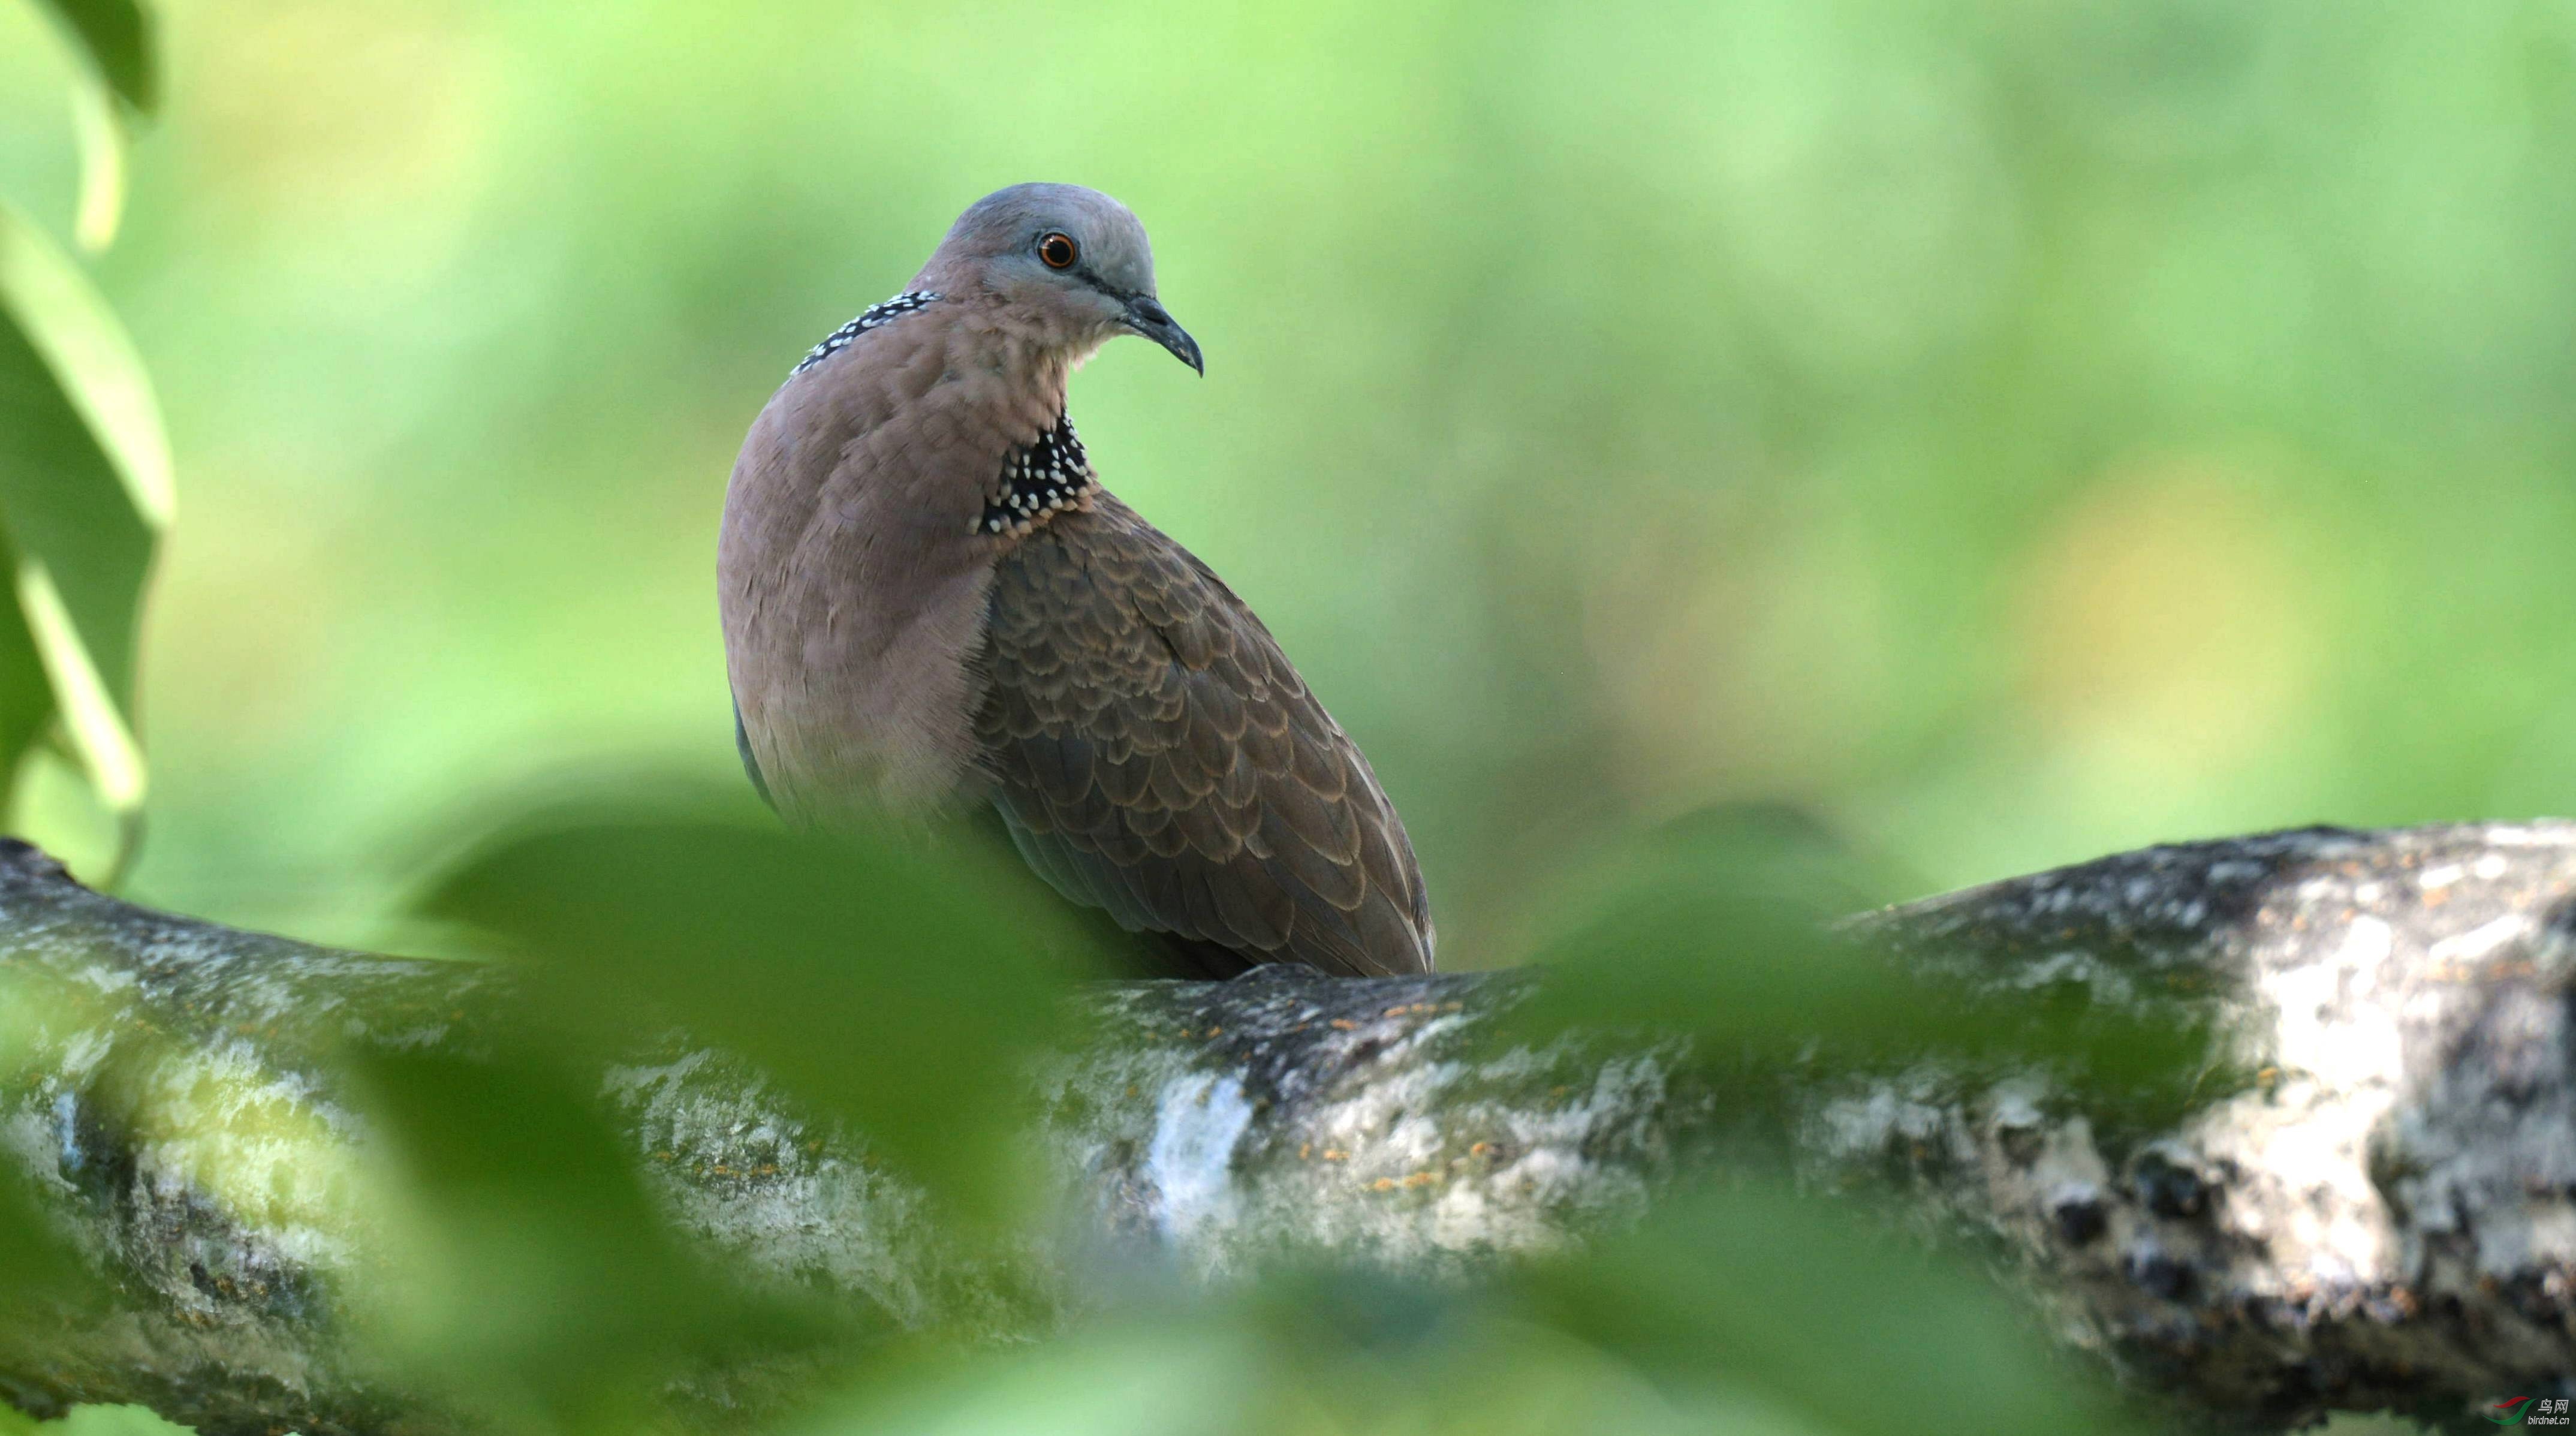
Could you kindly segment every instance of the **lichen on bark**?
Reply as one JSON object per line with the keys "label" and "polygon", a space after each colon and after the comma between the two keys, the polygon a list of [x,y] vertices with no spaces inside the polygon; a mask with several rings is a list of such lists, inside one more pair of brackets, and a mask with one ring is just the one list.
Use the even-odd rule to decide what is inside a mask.
{"label": "lichen on bark", "polygon": [[[2064,1337],[2131,1381],[2247,1429],[2287,1428],[2329,1409],[2456,1412],[2499,1391],[2565,1393],[2576,1355],[2576,1027],[2571,1027],[2576,826],[2481,824],[2371,833],[2314,830],[2145,850],[1871,914],[1848,930],[1949,983],[2007,989],[2066,984],[2106,1007],[2186,1014],[2220,1034],[2226,1068],[2246,1075],[2160,1130],[2116,1125],[2096,1095],[2046,1069],[1970,1074],[1920,1064],[1791,1087],[1789,1123],[1797,1165],[1816,1188],[1895,1181],[1927,1229],[1977,1233]],[[1577,1243],[1725,1152],[1726,1073],[1678,1040],[1622,1033],[1506,1041],[1505,1021],[1548,977],[1524,973],[1350,981],[1266,972],[1229,983],[1116,983],[1085,995],[1084,1041],[1033,1066],[1030,1140],[1075,1213],[1054,1238],[997,1248],[948,1240],[938,1208],[837,1127],[802,1116],[742,1061],[671,1035],[600,1071],[600,1090],[680,1231],[727,1270],[830,1296],[884,1324],[998,1334],[1044,1332],[1081,1309],[1098,1260],[1144,1257],[1219,1282],[1281,1255],[1318,1256],[1451,1280]],[[81,889],[33,848],[0,850],[1,1156],[113,1287],[111,1299],[0,1337],[0,1397],[37,1411],[80,1400],[142,1401],[205,1430],[462,1430],[379,1361],[351,1291],[376,1270],[385,1221],[335,1054],[358,1050],[472,1053],[511,999],[496,969],[331,951],[153,913]]]}

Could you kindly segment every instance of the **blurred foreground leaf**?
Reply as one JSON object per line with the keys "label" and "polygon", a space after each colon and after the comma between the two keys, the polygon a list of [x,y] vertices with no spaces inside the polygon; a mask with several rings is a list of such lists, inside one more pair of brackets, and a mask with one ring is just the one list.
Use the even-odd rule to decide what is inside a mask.
{"label": "blurred foreground leaf", "polygon": [[13,587],[0,587],[0,794],[7,792],[6,778],[42,736],[56,709],[45,664]]}
{"label": "blurred foreground leaf", "polygon": [[1503,1025],[1517,1041],[1567,1030],[1653,1029],[1693,1036],[1711,1060],[1741,1059],[1778,1071],[1813,1059],[1830,1071],[1934,1060],[1971,1068],[2040,1061],[2085,1075],[2089,1095],[2142,1116],[2176,1112],[2199,1082],[2213,1046],[2205,1026],[2172,1010],[2109,1007],[2075,981],[2032,988],[1966,982],[1840,935],[1834,924],[1863,904],[1868,887],[1850,860],[1810,831],[1767,815],[1726,812],[1673,825],[1629,849],[1571,908],[1560,934],[1538,957],[1552,972],[1535,999]]}
{"label": "blurred foreground leaf", "polygon": [[28,1419],[22,1428],[6,1424],[11,1413],[0,1407],[0,1436],[18,1436],[22,1431],[30,1436],[186,1436],[190,1429],[173,1424],[141,1405],[85,1405],[75,1407],[59,1419],[39,1424]]}
{"label": "blurred foreground leaf", "polygon": [[1681,1399],[1723,1385],[1743,1388],[1828,1430],[1994,1436],[2122,1429],[2115,1408],[2059,1361],[2035,1329],[2018,1320],[1999,1292],[1912,1246],[1868,1229],[1858,1209],[1769,1188],[1745,1187],[1676,1199],[1635,1232],[1606,1241],[1581,1257],[1537,1269],[1520,1283],[1538,1316],[1557,1328],[1620,1356]]}
{"label": "blurred foreground leaf", "polygon": [[377,1055],[361,1062],[365,1103],[391,1148],[399,1184],[398,1285],[369,1293],[400,1350],[443,1378],[445,1387],[495,1412],[531,1401],[562,1425],[614,1430],[642,1420],[673,1376],[729,1356],[791,1349],[821,1333],[819,1312],[732,1281],[683,1248],[638,1174],[636,1157],[603,1111],[590,1082],[544,1054],[513,1046],[485,1060],[426,1054]]}
{"label": "blurred foreground leaf", "polygon": [[78,57],[76,67],[80,72],[72,97],[82,176],[75,231],[83,249],[101,250],[113,239],[123,208],[126,186],[127,116],[151,114],[158,102],[158,78],[150,15],[137,0],[37,0],[40,9],[50,12]]}
{"label": "blurred foreground leaf", "polygon": [[612,1045],[667,1024],[743,1056],[825,1116],[846,1119],[906,1171],[978,1216],[1000,1213],[1012,1188],[1025,1057],[1053,1041],[1067,1015],[1060,995],[1079,944],[1059,918],[974,855],[893,838],[810,838],[684,806],[626,816],[542,818],[484,845],[443,879],[422,910],[484,930],[529,960],[530,991],[549,1021]]}
{"label": "blurred foreground leaf", "polygon": [[[168,448],[147,380],[122,328],[78,269],[21,216],[0,206],[0,528],[4,528],[15,614],[29,638],[0,640],[0,682],[26,683],[21,648],[33,648],[46,677],[51,707],[104,802],[121,813],[133,810],[143,797],[145,774],[131,714],[140,601],[158,536],[173,508]],[[0,763],[15,764],[28,738],[23,716],[33,707],[23,690],[0,696],[9,724],[0,733],[20,746],[0,754]]]}
{"label": "blurred foreground leaf", "polygon": [[0,1321],[28,1320],[30,1306],[72,1296],[84,1286],[84,1269],[38,1208],[23,1179],[15,1171],[0,1171],[0,1274]]}
{"label": "blurred foreground leaf", "polygon": [[[28,1323],[39,1327],[60,1321],[63,1308],[82,1303],[97,1291],[97,1277],[41,1206],[34,1177],[0,1157],[0,1324]],[[0,1088],[24,1088],[53,1066],[58,1053],[50,1047],[53,1033],[79,1028],[84,1008],[96,1001],[95,995],[28,969],[0,963]]]}
{"label": "blurred foreground leaf", "polygon": [[1262,1385],[1263,1354],[1241,1333],[1213,1320],[1195,1331],[1140,1324],[1051,1343],[1043,1349],[1014,1356],[938,1362],[917,1370],[904,1380],[872,1383],[810,1418],[781,1427],[782,1436],[1019,1436],[1219,1436],[1278,1428]]}
{"label": "blurred foreground leaf", "polygon": [[877,1378],[787,1430],[793,1436],[935,1436],[1187,1432],[1194,1436],[1577,1436],[1673,1436],[1717,1430],[1755,1436],[1872,1436],[1883,1431],[2044,1436],[2130,1430],[2117,1404],[2060,1362],[1998,1291],[1913,1244],[1884,1234],[1867,1212],[1757,1184],[1746,1189],[1683,1194],[1638,1230],[1478,1286],[1428,1284],[1351,1270],[1276,1271],[1232,1291],[1176,1293],[1033,1351],[938,1360]]}
{"label": "blurred foreground leaf", "polygon": [[141,113],[150,114],[158,105],[157,59],[149,14],[137,0],[38,0],[40,7],[51,12],[75,40],[86,60],[119,100]]}
{"label": "blurred foreground leaf", "polygon": [[91,252],[102,250],[112,242],[122,219],[127,187],[126,154],[128,139],[126,124],[105,84],[76,86],[72,96],[76,139],[80,157],[81,179],[73,233],[80,247]]}

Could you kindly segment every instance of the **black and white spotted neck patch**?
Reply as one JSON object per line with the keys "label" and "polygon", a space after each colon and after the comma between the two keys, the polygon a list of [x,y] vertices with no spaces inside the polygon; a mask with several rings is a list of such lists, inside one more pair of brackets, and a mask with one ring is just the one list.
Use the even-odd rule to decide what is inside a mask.
{"label": "black and white spotted neck patch", "polygon": [[913,291],[901,294],[868,308],[820,342],[791,370],[791,378],[813,367],[848,345],[860,335],[939,300],[944,296],[936,292]]}
{"label": "black and white spotted neck patch", "polygon": [[1014,449],[972,532],[1015,537],[1030,532],[1057,512],[1079,507],[1097,483],[1069,416],[1060,412],[1057,421],[1031,444]]}

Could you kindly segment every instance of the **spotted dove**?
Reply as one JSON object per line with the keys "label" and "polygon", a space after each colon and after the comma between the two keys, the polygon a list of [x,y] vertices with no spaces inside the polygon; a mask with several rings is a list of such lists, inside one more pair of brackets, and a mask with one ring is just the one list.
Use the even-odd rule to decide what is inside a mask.
{"label": "spotted dove", "polygon": [[1257,617],[1206,565],[1102,487],[1064,406],[1070,373],[1111,337],[1139,333],[1203,373],[1199,347],[1158,302],[1147,234],[1123,204],[1082,187],[1031,183],[999,191],[966,210],[904,293],[864,311],[800,361],[754,422],[732,473],[719,546],[721,610],[740,750],[754,783],[790,823],[823,831],[989,801],[1026,862],[1062,895],[1155,940],[1182,970],[1221,976],[1273,961],[1356,975],[1429,971],[1435,938],[1425,888],[1402,823],[1362,754],[1324,709]]}

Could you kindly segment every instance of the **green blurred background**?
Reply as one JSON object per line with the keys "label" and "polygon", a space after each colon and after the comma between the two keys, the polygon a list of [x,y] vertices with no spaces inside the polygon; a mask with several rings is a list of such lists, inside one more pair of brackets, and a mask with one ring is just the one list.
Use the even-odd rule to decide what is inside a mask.
{"label": "green blurred background", "polygon": [[[1143,344],[1115,345],[1075,382],[1074,411],[1110,485],[1226,575],[1275,629],[1401,803],[1432,884],[1450,967],[1514,961],[1549,885],[1620,831],[1723,799],[1807,804],[1928,890],[2166,839],[2324,820],[2362,825],[2576,810],[2576,484],[2576,12],[2564,6],[2129,4],[915,5],[173,0],[165,9],[169,104],[139,146],[127,231],[97,268],[163,393],[182,503],[148,611],[142,698],[155,782],[140,898],[322,939],[365,940],[444,824],[533,778],[635,754],[732,771],[711,562],[725,473],[746,424],[808,344],[904,282],[959,208],[1005,182],[1070,179],[1125,198],[1153,229],[1165,298],[1209,351],[1205,382]],[[0,6],[0,188],[67,233],[75,184],[63,54],[30,6]]]}

